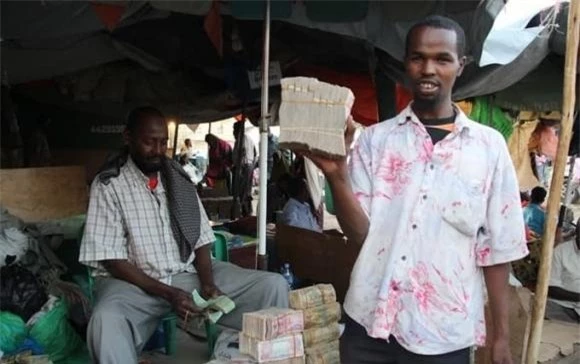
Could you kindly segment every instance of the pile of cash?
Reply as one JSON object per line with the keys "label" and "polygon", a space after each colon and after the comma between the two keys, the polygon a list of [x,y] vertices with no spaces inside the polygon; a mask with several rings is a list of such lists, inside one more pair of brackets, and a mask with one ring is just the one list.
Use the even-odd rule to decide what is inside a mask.
{"label": "pile of cash", "polygon": [[282,93],[282,102],[279,110],[280,130],[279,146],[290,149],[306,149],[317,152],[330,157],[344,157],[347,152],[344,137],[347,118],[350,114],[355,99],[352,91],[347,88],[319,81],[315,78],[295,77],[282,79],[281,83]]}
{"label": "pile of cash", "polygon": [[304,330],[304,323],[303,312],[289,309],[273,308],[263,310],[244,314],[243,317],[243,331],[240,333],[239,342],[240,353],[248,355],[259,363],[276,363],[280,364],[289,363],[304,363],[304,348],[302,331]]}
{"label": "pile of cash", "polygon": [[340,364],[339,343],[340,331],[340,327],[338,323],[341,317],[341,306],[336,300],[336,294],[332,285],[326,284],[322,284],[290,292],[289,300],[291,308],[301,311],[304,318],[304,326],[303,339],[305,350],[305,354],[306,364]]}

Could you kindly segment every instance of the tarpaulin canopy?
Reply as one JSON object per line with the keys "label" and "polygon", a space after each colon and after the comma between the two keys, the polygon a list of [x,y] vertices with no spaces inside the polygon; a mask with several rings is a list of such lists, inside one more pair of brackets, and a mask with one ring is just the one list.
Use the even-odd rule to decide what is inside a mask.
{"label": "tarpaulin canopy", "polygon": [[[1,18],[2,46],[2,67],[9,82],[13,85],[40,79],[49,79],[124,60],[132,60],[136,66],[163,77],[169,73],[202,74],[206,77],[183,79],[192,82],[186,88],[220,90],[232,89],[237,96],[242,92],[259,96],[257,90],[249,90],[232,81],[232,75],[243,74],[259,65],[261,46],[261,21],[263,14],[263,1],[133,1],[129,2],[44,0],[40,1],[3,1]],[[455,95],[457,99],[493,93],[512,86],[538,66],[549,52],[551,35],[547,29],[542,36],[532,42],[516,60],[506,65],[477,66],[483,43],[498,13],[504,5],[504,0],[464,1],[281,1],[272,1],[272,16],[275,21],[272,27],[272,60],[281,62],[283,73],[296,59],[324,66],[332,70],[349,68],[350,72],[372,72],[376,65],[393,80],[404,82],[402,63],[405,34],[413,22],[433,13],[448,15],[458,21],[466,30],[471,61],[456,87]],[[235,37],[241,38],[243,59],[236,60],[222,52],[237,48]],[[183,96],[175,100],[158,99],[166,104],[181,105],[191,101]],[[117,101],[126,103],[133,99],[129,93]],[[99,102],[98,93],[91,92],[92,101]],[[201,93],[210,97],[210,92]]]}

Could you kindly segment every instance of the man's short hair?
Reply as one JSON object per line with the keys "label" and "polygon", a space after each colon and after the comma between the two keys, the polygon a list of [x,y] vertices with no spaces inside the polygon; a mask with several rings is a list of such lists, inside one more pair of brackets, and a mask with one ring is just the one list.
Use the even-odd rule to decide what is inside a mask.
{"label": "man's short hair", "polygon": [[130,132],[134,132],[144,120],[148,117],[154,117],[158,118],[165,119],[163,113],[159,110],[153,107],[149,106],[141,106],[143,107],[138,107],[130,111],[127,117],[126,130]]}
{"label": "man's short hair", "polygon": [[532,189],[531,194],[531,203],[538,204],[540,204],[544,202],[547,195],[547,191],[542,187],[539,186]]}
{"label": "man's short hair", "polygon": [[463,28],[455,21],[449,18],[437,15],[431,15],[413,25],[407,33],[405,45],[405,53],[407,56],[408,52],[412,33],[419,28],[426,27],[438,29],[442,29],[454,31],[456,35],[456,40],[457,54],[459,58],[465,56],[466,38]]}

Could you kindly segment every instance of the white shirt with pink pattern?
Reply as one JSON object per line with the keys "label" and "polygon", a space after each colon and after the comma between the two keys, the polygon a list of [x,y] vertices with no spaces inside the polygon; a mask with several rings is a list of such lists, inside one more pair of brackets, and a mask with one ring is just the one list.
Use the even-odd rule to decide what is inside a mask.
{"label": "white shirt with pink pattern", "polygon": [[434,146],[425,128],[409,106],[396,117],[368,128],[361,134],[351,154],[350,169],[352,188],[370,221],[369,231],[353,270],[344,308],[348,315],[365,328],[370,337],[388,339],[392,334],[405,349],[418,354],[437,355],[485,343],[484,300],[484,283],[482,267],[518,260],[528,254],[516,175],[505,141],[499,132],[468,119],[459,109],[455,122],[455,130]]}

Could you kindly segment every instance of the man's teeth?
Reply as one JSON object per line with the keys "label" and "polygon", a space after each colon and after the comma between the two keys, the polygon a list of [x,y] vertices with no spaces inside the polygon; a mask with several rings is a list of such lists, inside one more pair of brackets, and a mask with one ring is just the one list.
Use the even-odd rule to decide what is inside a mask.
{"label": "man's teeth", "polygon": [[420,83],[420,86],[423,88],[428,89],[432,89],[436,87],[434,84],[430,83]]}

